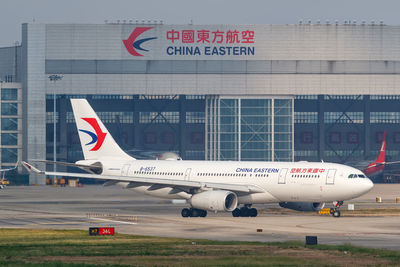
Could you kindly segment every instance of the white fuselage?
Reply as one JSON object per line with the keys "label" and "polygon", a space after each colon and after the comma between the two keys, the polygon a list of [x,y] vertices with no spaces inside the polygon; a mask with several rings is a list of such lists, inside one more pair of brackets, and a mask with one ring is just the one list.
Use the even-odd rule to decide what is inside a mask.
{"label": "white fuselage", "polygon": [[[265,193],[238,194],[239,204],[254,204],[282,202],[317,202],[340,201],[355,198],[369,191],[374,186],[368,178],[349,178],[349,174],[362,174],[359,170],[345,165],[319,162],[270,162],[210,161],[153,160],[99,159],[103,166],[103,175],[112,175],[147,178],[154,178],[206,182],[251,185],[263,189]],[[149,186],[138,186],[130,190],[162,198],[179,198],[188,199],[192,196],[184,192],[170,195],[171,187],[148,191]],[[128,183],[119,183],[126,186]]]}

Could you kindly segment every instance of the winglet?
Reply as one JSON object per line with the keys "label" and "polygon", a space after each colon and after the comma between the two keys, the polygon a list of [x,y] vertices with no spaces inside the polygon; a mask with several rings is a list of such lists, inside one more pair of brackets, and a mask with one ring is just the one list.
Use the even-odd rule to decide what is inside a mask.
{"label": "winglet", "polygon": [[45,172],[41,171],[33,166],[24,161],[22,161],[22,165],[30,172],[33,172],[37,174],[42,174]]}

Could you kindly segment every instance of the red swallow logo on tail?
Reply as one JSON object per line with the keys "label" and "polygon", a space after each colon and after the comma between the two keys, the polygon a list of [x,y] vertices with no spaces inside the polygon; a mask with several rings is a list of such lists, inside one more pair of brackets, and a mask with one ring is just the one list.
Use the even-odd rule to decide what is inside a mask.
{"label": "red swallow logo on tail", "polygon": [[92,139],[89,143],[85,144],[86,145],[91,145],[95,143],[96,143],[95,146],[89,151],[98,151],[101,147],[104,141],[107,134],[107,133],[102,132],[102,131],[96,119],[94,118],[81,118],[91,125],[92,129],[93,128],[95,132],[94,134],[93,132],[81,129],[78,130],[89,135]]}

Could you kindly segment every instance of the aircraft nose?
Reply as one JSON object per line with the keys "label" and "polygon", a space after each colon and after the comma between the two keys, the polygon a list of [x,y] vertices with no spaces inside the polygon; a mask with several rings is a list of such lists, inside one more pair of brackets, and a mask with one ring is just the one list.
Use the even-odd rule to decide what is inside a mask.
{"label": "aircraft nose", "polygon": [[364,187],[365,193],[369,192],[372,189],[374,185],[372,181],[368,178],[365,178],[367,179],[364,179],[363,184],[364,182]]}

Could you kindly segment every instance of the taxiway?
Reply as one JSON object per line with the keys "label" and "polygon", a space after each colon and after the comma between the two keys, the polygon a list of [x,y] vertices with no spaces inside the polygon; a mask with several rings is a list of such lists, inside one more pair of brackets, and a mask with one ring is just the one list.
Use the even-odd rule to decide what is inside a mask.
{"label": "taxiway", "polygon": [[[94,226],[115,226],[117,232],[130,234],[220,240],[261,241],[266,242],[295,240],[304,241],[306,235],[317,235],[319,243],[326,244],[340,244],[347,243],[369,247],[400,250],[400,216],[393,215],[377,216],[343,216],[339,218],[317,215],[310,213],[293,212],[278,208],[278,204],[264,205],[256,205],[261,214],[255,218],[235,218],[229,213],[211,213],[205,218],[181,218],[180,210],[188,205],[183,203],[173,204],[168,200],[162,200],[140,194],[115,186],[107,187],[93,185],[80,188],[41,186],[30,186],[20,187],[12,186],[0,191],[0,228],[41,228],[64,229],[87,229]],[[395,203],[395,198],[400,195],[400,185],[388,184],[384,185],[376,185],[372,191],[365,195],[352,201],[346,202],[342,208],[346,210],[348,202],[354,204],[356,209],[375,209],[400,208],[400,203]],[[383,203],[375,203],[376,196],[382,197]],[[256,230],[262,228],[262,233]]]}

